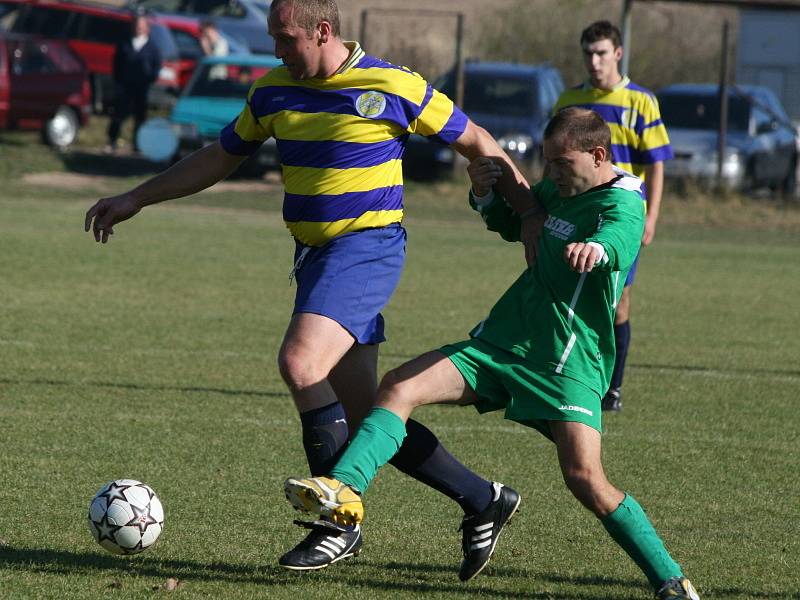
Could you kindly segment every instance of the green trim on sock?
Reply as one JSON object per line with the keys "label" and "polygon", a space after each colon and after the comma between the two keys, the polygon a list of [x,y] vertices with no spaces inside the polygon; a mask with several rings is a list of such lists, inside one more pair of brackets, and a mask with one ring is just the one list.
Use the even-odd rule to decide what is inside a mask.
{"label": "green trim on sock", "polygon": [[613,512],[600,520],[603,525],[614,540],[634,561],[645,574],[653,588],[657,590],[664,582],[672,577],[682,577],[683,573],[679,565],[672,559],[642,508],[632,496],[626,494],[625,498]]}
{"label": "green trim on sock", "polygon": [[390,410],[376,406],[362,422],[347,448],[335,466],[331,471],[330,475],[361,493],[365,492],[380,467],[387,463],[398,451],[406,435],[405,422]]}

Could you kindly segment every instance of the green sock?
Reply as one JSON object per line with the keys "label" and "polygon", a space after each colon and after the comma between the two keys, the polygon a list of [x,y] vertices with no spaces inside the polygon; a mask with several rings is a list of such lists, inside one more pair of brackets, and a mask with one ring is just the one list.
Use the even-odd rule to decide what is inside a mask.
{"label": "green sock", "polygon": [[346,449],[331,472],[331,476],[361,492],[364,493],[380,467],[387,463],[398,451],[406,435],[405,422],[390,410],[376,406],[363,421]]}
{"label": "green sock", "polygon": [[626,494],[622,502],[612,513],[601,519],[601,522],[611,536],[634,561],[645,574],[653,588],[657,590],[665,581],[673,577],[682,577],[683,573],[679,565],[672,559],[642,508],[632,496]]}

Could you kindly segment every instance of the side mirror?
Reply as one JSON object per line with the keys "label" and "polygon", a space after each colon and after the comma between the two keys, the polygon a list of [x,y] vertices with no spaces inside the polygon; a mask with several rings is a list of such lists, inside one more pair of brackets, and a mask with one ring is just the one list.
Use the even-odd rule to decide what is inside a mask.
{"label": "side mirror", "polygon": [[770,133],[777,130],[780,124],[774,119],[769,120],[771,121],[760,123],[756,129],[756,134],[765,134]]}

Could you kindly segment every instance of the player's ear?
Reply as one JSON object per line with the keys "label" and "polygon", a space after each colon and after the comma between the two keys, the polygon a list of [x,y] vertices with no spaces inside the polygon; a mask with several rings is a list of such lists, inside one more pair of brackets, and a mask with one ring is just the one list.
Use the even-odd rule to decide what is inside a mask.
{"label": "player's ear", "polygon": [[317,26],[317,30],[319,34],[319,39],[321,43],[326,43],[330,40],[332,28],[330,22],[323,20]]}
{"label": "player's ear", "polygon": [[599,167],[602,163],[606,161],[607,156],[607,152],[605,146],[596,146],[592,151],[592,152],[594,158],[595,166]]}

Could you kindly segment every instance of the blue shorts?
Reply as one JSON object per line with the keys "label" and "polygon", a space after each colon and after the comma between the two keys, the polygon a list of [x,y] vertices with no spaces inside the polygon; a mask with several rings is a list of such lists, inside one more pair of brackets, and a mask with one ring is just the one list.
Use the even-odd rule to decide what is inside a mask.
{"label": "blue shorts", "polygon": [[400,224],[393,224],[386,227],[362,230],[338,236],[321,247],[310,247],[297,242],[295,256],[297,289],[294,313],[312,313],[325,316],[339,323],[361,344],[375,344],[385,341],[383,317],[380,312],[388,302],[399,282],[405,258],[406,232]]}
{"label": "blue shorts", "polygon": [[633,284],[640,257],[640,253],[638,253],[627,275],[625,283],[625,287],[631,286]]}

